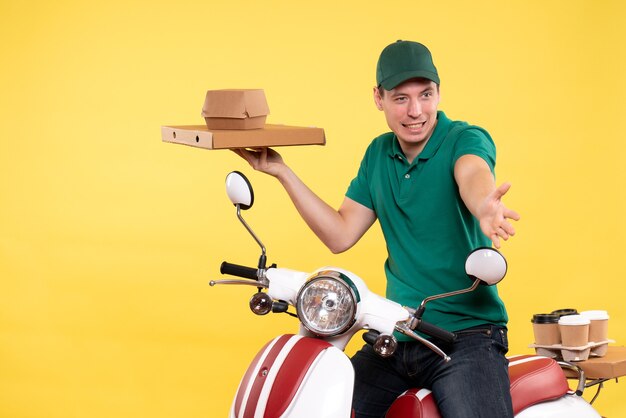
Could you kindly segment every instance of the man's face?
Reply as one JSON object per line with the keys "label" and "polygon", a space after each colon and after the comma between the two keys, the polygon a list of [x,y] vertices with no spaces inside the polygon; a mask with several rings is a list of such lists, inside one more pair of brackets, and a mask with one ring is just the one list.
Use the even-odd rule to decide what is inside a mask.
{"label": "man's face", "polygon": [[378,88],[374,88],[374,98],[378,109],[384,111],[387,123],[390,129],[395,133],[406,156],[412,160],[421,151],[432,134],[437,122],[437,109],[440,97],[437,84],[432,81],[424,79],[411,79],[388,91],[381,96]]}

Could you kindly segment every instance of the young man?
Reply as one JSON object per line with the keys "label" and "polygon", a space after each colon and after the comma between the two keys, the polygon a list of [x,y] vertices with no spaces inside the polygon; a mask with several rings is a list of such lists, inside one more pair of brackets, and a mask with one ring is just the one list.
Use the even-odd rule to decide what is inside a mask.
{"label": "young man", "polygon": [[[255,168],[274,176],[281,182],[301,215],[308,225],[333,253],[343,252],[353,246],[378,218],[388,247],[388,258],[385,264],[388,298],[407,306],[414,306],[428,296],[465,288],[470,284],[464,272],[464,258],[476,247],[493,245],[497,247],[515,233],[509,219],[518,220],[520,215],[504,206],[501,199],[511,186],[506,183],[497,188],[494,180],[495,146],[488,133],[482,128],[451,120],[438,109],[440,80],[429,50],[422,43],[399,41],[386,47],[380,55],[377,67],[377,85],[373,90],[375,104],[384,114],[391,131],[374,139],[366,151],[357,175],[352,181],[340,208],[335,210],[320,199],[304,184],[273,150],[235,150]],[[435,340],[453,359],[446,364],[428,348],[405,337],[400,339],[398,350],[392,357],[384,359],[376,355],[366,344],[352,359],[356,374],[354,404],[357,417],[381,417],[399,394],[412,387],[424,387],[432,390],[443,418],[479,417],[513,417],[505,353],[509,348],[506,336],[507,313],[495,287],[480,287],[476,292],[431,302],[423,319],[459,335],[452,345]]]}

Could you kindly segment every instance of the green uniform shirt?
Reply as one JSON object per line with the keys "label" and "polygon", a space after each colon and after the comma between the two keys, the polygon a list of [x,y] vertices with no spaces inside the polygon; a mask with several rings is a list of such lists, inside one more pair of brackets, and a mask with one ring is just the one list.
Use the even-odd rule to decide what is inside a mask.
{"label": "green uniform shirt", "polygon": [[[385,266],[387,281],[387,297],[405,306],[417,307],[425,297],[470,287],[471,281],[464,271],[465,259],[473,249],[483,246],[491,246],[491,242],[482,232],[477,221],[462,202],[454,176],[454,165],[458,158],[467,154],[477,155],[485,160],[493,172],[495,164],[495,146],[489,134],[481,128],[463,122],[450,120],[440,110],[435,130],[422,151],[409,165],[394,134],[390,132],[375,138],[367,149],[356,178],[352,181],[346,193],[347,197],[375,211],[387,243],[388,257]],[[499,297],[495,286],[480,286],[477,291],[429,302],[423,319],[451,331],[488,323],[505,326],[508,319],[503,302]]]}

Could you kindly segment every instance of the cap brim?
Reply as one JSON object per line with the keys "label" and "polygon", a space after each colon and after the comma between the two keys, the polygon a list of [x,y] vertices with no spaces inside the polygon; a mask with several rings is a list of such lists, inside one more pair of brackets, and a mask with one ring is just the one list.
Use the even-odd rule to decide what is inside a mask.
{"label": "cap brim", "polygon": [[420,70],[418,71],[409,71],[397,74],[382,81],[380,84],[385,90],[391,90],[406,81],[411,79],[418,78],[424,78],[432,81],[439,85],[440,81],[437,74],[429,71],[424,71]]}

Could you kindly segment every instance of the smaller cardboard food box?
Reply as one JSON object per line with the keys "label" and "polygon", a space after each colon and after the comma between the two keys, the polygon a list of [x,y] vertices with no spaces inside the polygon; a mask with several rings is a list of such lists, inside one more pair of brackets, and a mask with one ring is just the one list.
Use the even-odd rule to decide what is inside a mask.
{"label": "smaller cardboard food box", "polygon": [[201,115],[204,117],[208,129],[231,130],[259,129],[264,127],[267,115],[269,114],[269,108],[263,89],[225,89],[223,90],[211,90],[207,91]]}

